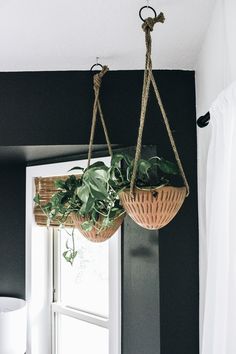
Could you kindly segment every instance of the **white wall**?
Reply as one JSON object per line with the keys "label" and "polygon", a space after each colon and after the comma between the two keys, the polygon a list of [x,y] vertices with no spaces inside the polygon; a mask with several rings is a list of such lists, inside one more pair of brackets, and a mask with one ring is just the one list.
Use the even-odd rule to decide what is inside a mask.
{"label": "white wall", "polygon": [[235,37],[236,33],[236,23],[235,19],[236,13],[236,0],[216,0],[215,7],[210,20],[208,29],[196,66],[196,77],[197,99],[197,110],[199,115],[206,113],[208,111],[211,104],[218,94],[234,80],[236,80],[236,41]]}
{"label": "white wall", "polygon": [[[212,16],[209,20],[209,25],[196,66],[196,95],[197,115],[198,117],[208,112],[217,95],[233,81],[236,80],[236,23],[235,19],[236,13],[236,0],[216,0],[215,6],[213,11]],[[206,249],[205,238],[205,206],[204,201],[206,182],[206,164],[208,148],[211,134],[211,127],[209,123],[208,127],[202,129],[198,128],[198,187],[199,209],[199,236],[200,240],[199,244],[200,264],[200,334],[201,332],[201,321],[204,299],[204,295],[201,290],[205,281],[204,253]]]}

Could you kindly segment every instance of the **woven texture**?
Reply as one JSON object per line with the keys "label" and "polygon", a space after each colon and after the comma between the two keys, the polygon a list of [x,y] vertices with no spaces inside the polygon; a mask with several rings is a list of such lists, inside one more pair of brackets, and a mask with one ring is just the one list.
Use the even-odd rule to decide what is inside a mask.
{"label": "woven texture", "polygon": [[[58,190],[55,186],[55,181],[59,179],[62,180],[66,180],[68,177],[68,175],[64,176],[44,177],[36,177],[35,180],[35,193],[40,195],[41,203],[43,205],[47,204],[51,198],[53,194],[54,194],[59,191]],[[41,206],[35,205],[34,208],[34,215],[36,224],[42,226],[47,226],[47,222],[48,218],[40,207]],[[67,227],[73,227],[73,222],[69,216],[66,221],[63,224]],[[59,226],[60,222],[56,220],[51,220],[50,225],[51,226]],[[79,175],[77,175],[78,179]]]}
{"label": "woven texture", "polygon": [[161,187],[147,190],[134,188],[134,197],[132,197],[129,189],[122,191],[119,195],[123,206],[129,216],[138,224],[144,228],[153,230],[162,228],[168,224],[175,216],[181,207],[183,203],[186,196],[186,187],[180,187],[180,188],[168,186],[163,186],[165,187]]}
{"label": "woven texture", "polygon": [[[118,229],[121,225],[125,216],[125,213],[124,213],[116,218],[111,226],[107,227],[102,230],[101,231],[97,230],[100,226],[98,222],[95,226],[91,231],[85,231],[81,226],[81,224],[87,220],[86,218],[74,213],[75,214],[71,214],[71,219],[73,220],[75,228],[79,229],[79,230],[89,241],[96,242],[103,242],[109,239]],[[101,222],[103,220],[100,220],[100,224]]]}

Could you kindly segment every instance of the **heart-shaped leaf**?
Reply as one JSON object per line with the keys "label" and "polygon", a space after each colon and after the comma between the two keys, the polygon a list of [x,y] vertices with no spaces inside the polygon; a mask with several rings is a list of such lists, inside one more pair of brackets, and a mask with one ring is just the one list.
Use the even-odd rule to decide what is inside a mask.
{"label": "heart-shaped leaf", "polygon": [[171,174],[175,175],[179,174],[179,170],[176,164],[170,161],[166,160],[162,158],[156,158],[155,163],[159,168],[161,171],[167,174]]}
{"label": "heart-shaped leaf", "polygon": [[88,200],[90,195],[90,190],[88,186],[88,185],[83,184],[85,185],[81,185],[83,186],[77,188],[76,193],[79,198],[83,203],[87,203]]}

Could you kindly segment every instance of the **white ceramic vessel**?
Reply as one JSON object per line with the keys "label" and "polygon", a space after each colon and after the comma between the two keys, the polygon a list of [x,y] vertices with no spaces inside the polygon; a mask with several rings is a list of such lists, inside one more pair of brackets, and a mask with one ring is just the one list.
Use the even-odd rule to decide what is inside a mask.
{"label": "white ceramic vessel", "polygon": [[0,297],[0,354],[24,354],[26,351],[26,301],[16,298],[6,297]]}

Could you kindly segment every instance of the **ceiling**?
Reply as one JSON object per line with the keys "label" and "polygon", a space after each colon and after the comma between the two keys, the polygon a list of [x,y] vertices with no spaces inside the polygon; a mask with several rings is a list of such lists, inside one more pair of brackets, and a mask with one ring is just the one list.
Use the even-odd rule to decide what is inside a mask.
{"label": "ceiling", "polygon": [[[76,70],[88,70],[95,61],[95,57],[99,55],[101,63],[108,64],[111,70],[134,69],[142,69],[144,64],[144,36],[141,28],[141,21],[138,16],[139,7],[147,4],[146,0],[39,0],[0,0],[0,71]],[[149,3],[158,11],[163,11],[166,17],[165,25],[157,24],[153,35],[153,67],[163,69],[193,69],[203,40],[215,0],[153,0]]]}
{"label": "ceiling", "polygon": [[[56,161],[67,160],[71,160],[75,159],[79,156],[85,155],[86,157],[88,150],[88,145],[43,145],[39,146],[0,146],[0,163],[2,164],[23,163],[27,164],[28,163],[33,164],[38,162],[42,163],[42,159],[46,163],[52,160]],[[97,153],[107,151],[107,145],[93,145],[93,151]],[[112,145],[114,149],[118,145],[113,145]]]}

